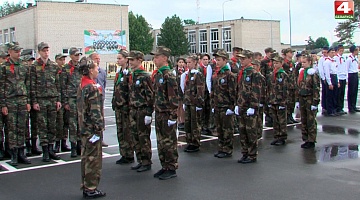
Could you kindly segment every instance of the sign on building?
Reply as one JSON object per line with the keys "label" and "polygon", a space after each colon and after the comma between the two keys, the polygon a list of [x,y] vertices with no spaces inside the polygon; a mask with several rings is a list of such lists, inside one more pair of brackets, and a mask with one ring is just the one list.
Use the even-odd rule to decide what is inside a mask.
{"label": "sign on building", "polygon": [[85,54],[90,54],[95,52],[99,54],[117,54],[119,50],[124,49],[126,49],[126,37],[125,30],[121,31],[122,30],[84,30],[85,52]]}

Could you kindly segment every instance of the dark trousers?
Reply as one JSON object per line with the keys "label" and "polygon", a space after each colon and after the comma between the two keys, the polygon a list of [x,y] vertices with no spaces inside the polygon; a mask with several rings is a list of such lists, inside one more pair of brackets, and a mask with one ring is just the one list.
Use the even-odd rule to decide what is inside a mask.
{"label": "dark trousers", "polygon": [[322,90],[321,101],[321,105],[323,109],[327,110],[327,104],[326,99],[328,87],[328,85],[326,81],[327,80],[321,80]]}
{"label": "dark trousers", "polygon": [[328,114],[334,114],[336,113],[338,98],[338,81],[337,76],[336,74],[332,74],[330,75],[332,86],[333,84],[333,90],[330,90],[328,85],[327,87],[327,94],[326,99],[327,109],[326,109]]}
{"label": "dark trousers", "polygon": [[349,111],[353,111],[356,109],[356,105],[358,90],[358,73],[349,73],[348,76],[348,91],[347,95],[348,101],[348,107]]}
{"label": "dark trousers", "polygon": [[340,87],[338,91],[338,106],[337,111],[339,112],[343,110],[344,108],[344,100],[345,94],[346,80],[339,80],[340,84]]}

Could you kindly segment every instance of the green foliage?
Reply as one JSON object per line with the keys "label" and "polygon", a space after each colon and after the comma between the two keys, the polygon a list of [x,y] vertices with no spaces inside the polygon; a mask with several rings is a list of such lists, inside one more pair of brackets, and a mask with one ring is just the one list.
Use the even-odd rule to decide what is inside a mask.
{"label": "green foliage", "polygon": [[153,48],[154,39],[151,32],[151,28],[150,26],[142,15],[134,15],[133,12],[129,12],[129,34],[130,50],[137,50],[142,52],[146,54],[150,53]]}
{"label": "green foliage", "polygon": [[14,2],[10,3],[8,2],[10,1],[6,1],[1,5],[0,6],[0,17],[3,17],[19,11],[27,8],[26,7],[26,6],[20,2],[15,4]]}
{"label": "green foliage", "polygon": [[358,21],[359,14],[360,14],[358,9],[356,9],[360,7],[360,0],[354,0],[354,4],[355,10],[354,15],[354,19],[347,20],[345,21],[339,22],[337,27],[335,29],[336,35],[339,39],[340,38],[338,42],[348,44],[346,45],[350,45],[354,44],[353,39],[352,41],[354,32],[358,26],[359,22]]}
{"label": "green foliage", "polygon": [[320,37],[316,39],[315,44],[315,48],[322,48],[326,46],[329,47],[329,43],[327,39],[327,38],[324,37]]}
{"label": "green foliage", "polygon": [[194,20],[190,19],[186,19],[184,20],[183,20],[185,25],[195,25],[196,23]]}
{"label": "green foliage", "polygon": [[312,50],[316,48],[315,46],[315,42],[310,35],[307,40],[304,41],[307,41],[306,50]]}
{"label": "green foliage", "polygon": [[160,32],[158,42],[158,46],[164,46],[171,49],[171,55],[173,56],[177,56],[184,55],[188,53],[189,45],[188,40],[184,31],[183,23],[181,19],[178,16],[174,15],[175,16],[165,18],[165,21],[160,29]]}

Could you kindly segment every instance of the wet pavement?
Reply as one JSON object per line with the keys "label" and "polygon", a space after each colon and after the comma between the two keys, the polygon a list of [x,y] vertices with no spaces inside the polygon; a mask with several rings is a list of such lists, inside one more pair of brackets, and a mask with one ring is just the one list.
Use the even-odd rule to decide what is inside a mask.
{"label": "wet pavement", "polygon": [[[273,137],[272,128],[264,128],[263,139],[259,141],[259,154],[257,163],[244,165],[236,162],[241,156],[240,150],[239,137],[235,136],[233,157],[224,159],[214,158],[213,154],[217,149],[217,138],[213,136],[203,135],[201,139],[202,143],[200,152],[188,154],[183,152],[185,145],[184,133],[179,131],[179,167],[177,171],[178,177],[167,181],[163,181],[153,178],[153,174],[159,170],[160,166],[156,148],[156,139],[154,126],[151,134],[153,153],[153,165],[150,171],[139,173],[130,170],[130,165],[116,165],[115,162],[119,157],[116,133],[115,118],[110,104],[112,91],[108,90],[105,105],[106,130],[104,138],[109,147],[103,149],[104,154],[102,177],[99,188],[108,193],[106,199],[155,199],[159,200],[178,199],[272,199],[358,199],[360,192],[360,176],[359,141],[360,113],[338,117],[325,117],[318,114],[318,137],[315,149],[307,150],[299,148],[302,143],[300,125],[294,125],[288,126],[288,140],[286,145],[278,147],[269,145]],[[69,153],[60,153],[62,160],[44,164],[39,156],[31,158],[32,165],[20,165],[16,168],[9,166],[6,161],[0,161],[0,200],[34,199],[49,199],[54,200],[81,199],[80,182],[80,167],[79,158],[71,159]]]}

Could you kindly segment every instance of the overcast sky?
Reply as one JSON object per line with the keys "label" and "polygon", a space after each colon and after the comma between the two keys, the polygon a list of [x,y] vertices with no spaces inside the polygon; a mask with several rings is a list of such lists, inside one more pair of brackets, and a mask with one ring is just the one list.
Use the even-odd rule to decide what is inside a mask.
{"label": "overcast sky", "polygon": [[[200,0],[200,6],[198,11],[196,0],[87,0],[88,3],[99,3],[122,4],[129,5],[129,10],[137,14],[143,15],[148,22],[155,29],[160,28],[164,20],[168,16],[177,15],[182,19],[192,19],[197,21],[199,15],[200,23],[218,21],[222,21],[223,16],[222,5],[225,0]],[[323,36],[327,38],[331,44],[339,39],[335,35],[334,30],[339,20],[334,19],[334,0],[291,0],[292,44],[306,44],[305,40],[310,36],[314,39]],[[289,0],[233,0],[225,3],[224,7],[225,13],[225,20],[238,19],[243,16],[246,19],[270,19],[270,14],[274,20],[280,20],[281,34],[281,43],[290,43],[289,8]],[[360,29],[355,34],[355,43],[360,44]],[[15,2],[19,2],[19,0],[9,0]],[[0,0],[1,3],[5,0]],[[27,2],[27,0],[21,2]]]}

